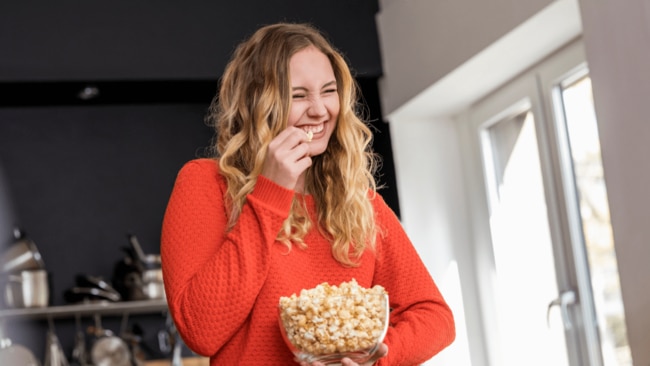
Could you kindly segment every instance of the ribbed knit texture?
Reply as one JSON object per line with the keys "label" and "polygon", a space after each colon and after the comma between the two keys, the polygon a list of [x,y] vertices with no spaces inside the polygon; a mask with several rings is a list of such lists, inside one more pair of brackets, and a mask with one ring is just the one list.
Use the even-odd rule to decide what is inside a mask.
{"label": "ribbed knit texture", "polygon": [[[290,209],[294,191],[288,190],[261,176],[249,196],[235,227],[226,233],[227,214],[224,204],[226,184],[214,160],[198,159],[187,163],[179,173],[166,210],[162,231],[161,254],[166,293],[171,314],[185,343],[196,353],[211,357],[211,365],[296,365],[293,356],[284,343],[279,329],[277,308],[280,296],[288,296],[324,282],[336,285],[355,278],[360,285],[369,288],[378,283],[387,289],[391,306],[390,325],[385,341],[389,348],[388,356],[380,360],[376,365],[417,365],[429,359],[452,342],[455,336],[454,321],[450,310],[393,212],[379,195],[373,201],[376,217],[384,235],[377,240],[377,252],[365,251],[357,268],[346,268],[332,258],[329,242],[314,228],[305,238],[308,248],[303,250],[294,245],[292,251],[275,239]],[[312,196],[306,195],[310,217],[315,218],[315,206]]]}

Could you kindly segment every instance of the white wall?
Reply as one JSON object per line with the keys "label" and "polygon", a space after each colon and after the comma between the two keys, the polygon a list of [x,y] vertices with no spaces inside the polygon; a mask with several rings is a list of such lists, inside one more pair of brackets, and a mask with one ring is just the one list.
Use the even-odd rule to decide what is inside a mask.
{"label": "white wall", "polygon": [[[650,124],[645,117],[650,94],[650,4],[645,0],[630,0],[622,3],[591,0],[515,1],[474,2],[469,0],[428,1],[424,0],[383,0],[377,19],[386,75],[380,83],[385,117],[390,123],[402,217],[406,229],[439,282],[447,283],[449,264],[457,263],[462,290],[442,289],[453,295],[452,309],[463,316],[460,342],[432,362],[457,365],[469,365],[467,358],[458,355],[469,347],[473,366],[487,365],[489,357],[484,339],[475,339],[482,331],[478,293],[481,284],[473,265],[479,234],[472,226],[472,218],[482,214],[474,210],[472,201],[483,196],[480,185],[468,180],[480,175],[478,166],[467,165],[461,158],[470,147],[457,145],[460,134],[465,133],[452,117],[496,86],[506,81],[583,32],[601,132],[603,157],[628,327],[628,336],[635,365],[650,365],[650,349],[646,346],[650,335],[650,292],[646,283],[650,275],[650,226],[648,222],[650,202],[650,170],[646,161],[650,153]],[[509,59],[512,63],[494,62],[499,59]],[[462,305],[455,303],[462,296]]]}
{"label": "white wall", "polygon": [[[486,1],[464,0],[380,0],[380,12],[377,19],[385,76],[382,87],[382,104],[386,115],[392,112],[432,85],[438,82],[467,61],[551,3],[553,0],[496,0]],[[470,84],[459,85],[471,93]],[[564,22],[556,22],[555,27],[564,27]]]}
{"label": "white wall", "polygon": [[393,145],[401,218],[406,230],[453,311],[456,319],[457,339],[452,345],[426,365],[481,365],[481,363],[470,363],[469,341],[482,359],[483,340],[479,337],[482,333],[479,304],[475,295],[478,291],[474,279],[472,250],[463,244],[468,243],[469,232],[464,221],[467,215],[464,199],[463,167],[455,124],[450,120],[442,120],[432,123],[428,120],[410,120],[403,123],[390,123],[390,131]]}
{"label": "white wall", "polygon": [[630,0],[617,2],[588,0],[580,0],[584,29],[584,40],[589,65],[601,141],[603,165],[608,192],[616,250],[627,323],[628,338],[631,348],[634,365],[645,366],[650,364],[650,287],[648,283],[650,272],[650,197],[648,190],[650,183],[650,121],[648,117],[650,97],[650,3],[646,0]]}

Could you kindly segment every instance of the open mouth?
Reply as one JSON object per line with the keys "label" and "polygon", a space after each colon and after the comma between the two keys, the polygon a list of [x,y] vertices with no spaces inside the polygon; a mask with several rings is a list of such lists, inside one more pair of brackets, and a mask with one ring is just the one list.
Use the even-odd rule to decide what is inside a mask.
{"label": "open mouth", "polygon": [[318,125],[307,125],[301,126],[301,129],[306,133],[312,132],[311,133],[312,135],[323,131],[324,129],[324,124],[320,124]]}

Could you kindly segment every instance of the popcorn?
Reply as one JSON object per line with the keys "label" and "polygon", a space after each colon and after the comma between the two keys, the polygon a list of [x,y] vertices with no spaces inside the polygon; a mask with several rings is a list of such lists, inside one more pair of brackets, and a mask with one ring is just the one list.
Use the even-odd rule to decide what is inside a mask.
{"label": "popcorn", "polygon": [[369,349],[379,342],[385,333],[388,314],[387,293],[382,286],[376,285],[370,289],[360,287],[354,278],[349,282],[344,282],[337,286],[332,286],[327,283],[322,283],[311,289],[303,289],[299,295],[294,294],[289,297],[280,297],[280,321],[284,327],[287,340],[299,350],[314,355],[319,355],[357,351]]}
{"label": "popcorn", "polygon": [[313,131],[309,130],[311,131],[306,132],[307,137],[307,141],[309,142],[312,141],[313,137]]}

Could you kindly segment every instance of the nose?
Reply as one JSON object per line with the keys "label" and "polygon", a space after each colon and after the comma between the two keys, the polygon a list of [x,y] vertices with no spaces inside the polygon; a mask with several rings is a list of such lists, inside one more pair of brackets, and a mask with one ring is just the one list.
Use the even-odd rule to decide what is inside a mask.
{"label": "nose", "polygon": [[322,99],[318,97],[312,99],[309,107],[307,111],[309,116],[315,117],[319,117],[324,115],[327,114],[327,110],[324,103]]}

